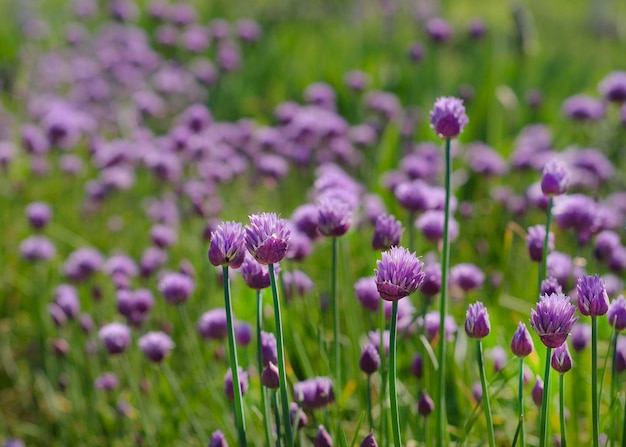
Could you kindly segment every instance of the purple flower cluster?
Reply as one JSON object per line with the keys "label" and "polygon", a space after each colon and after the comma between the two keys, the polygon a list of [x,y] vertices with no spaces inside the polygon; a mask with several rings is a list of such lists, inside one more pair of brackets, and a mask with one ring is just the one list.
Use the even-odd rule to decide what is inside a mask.
{"label": "purple flower cluster", "polygon": [[531,315],[530,324],[545,345],[550,348],[556,348],[562,345],[565,341],[578,318],[574,316],[576,308],[569,301],[569,297],[558,293],[554,293],[550,295],[542,295],[535,309],[531,309]]}
{"label": "purple flower cluster", "polygon": [[295,399],[304,409],[319,409],[333,402],[335,398],[333,388],[332,381],[326,377],[317,377],[300,382],[294,384],[293,389]]}
{"label": "purple flower cluster", "polygon": [[389,251],[383,252],[381,260],[377,261],[377,268],[375,271],[377,289],[383,299],[389,301],[396,301],[413,293],[418,289],[425,276],[422,270],[424,265],[414,254],[409,252],[406,248],[400,247],[392,247]]}

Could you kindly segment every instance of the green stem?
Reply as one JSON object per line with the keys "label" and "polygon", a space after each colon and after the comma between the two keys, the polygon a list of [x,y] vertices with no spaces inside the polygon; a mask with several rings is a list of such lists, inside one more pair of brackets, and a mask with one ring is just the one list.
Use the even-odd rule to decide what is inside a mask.
{"label": "green stem", "polygon": [[592,326],[592,337],[591,341],[592,345],[592,409],[593,443],[593,447],[599,447],[599,442],[598,397],[597,370],[597,316],[591,316]]}
{"label": "green stem", "polygon": [[408,243],[409,251],[413,252],[414,250],[415,220],[415,215],[414,211],[409,211],[407,227],[408,239]]}
{"label": "green stem", "polygon": [[[381,381],[380,404],[380,426],[379,431],[381,438],[381,445],[386,445],[387,437],[386,397],[387,389],[387,363],[381,360]],[[386,354],[384,346],[384,335],[386,324],[384,306],[384,301],[380,298],[379,303],[379,351],[381,359],[386,359]]]}
{"label": "green stem", "polygon": [[368,414],[368,418],[370,430],[373,430],[374,427],[373,422],[372,410],[371,389],[371,376],[369,373],[367,376],[367,400]]}
{"label": "green stem", "polygon": [[524,363],[522,358],[520,358],[519,361],[518,389],[518,399],[519,421],[519,435],[520,443],[521,447],[525,447],[524,419],[524,410],[523,393],[523,389]]}
{"label": "green stem", "polygon": [[205,445],[209,445],[210,441],[198,420],[193,413],[187,400],[181,390],[176,378],[167,364],[163,363],[161,366],[164,373],[181,407],[183,407],[188,419],[201,442]]}
{"label": "green stem", "polygon": [[621,445],[622,447],[626,447],[626,398],[625,401],[623,415],[623,427]]}
{"label": "green stem", "polygon": [[545,234],[542,254],[543,258],[540,265],[541,267],[539,279],[539,293],[540,295],[541,285],[542,281],[547,278],[547,261],[549,238],[552,215],[553,197],[550,195],[546,212],[546,221]]}
{"label": "green stem", "polygon": [[281,420],[279,411],[278,396],[277,392],[274,390],[272,390],[272,403],[271,403],[274,414],[275,419],[276,431],[276,446],[279,447],[282,445],[281,436]]}
{"label": "green stem", "polygon": [[[256,290],[257,311],[256,320],[257,332],[256,330],[257,340],[257,362],[259,375],[263,372],[263,367],[261,334],[262,328],[262,297],[261,290]],[[267,413],[267,409],[266,396],[267,392],[264,386],[262,384],[260,388],[261,394],[261,402],[263,417],[263,421],[265,440],[265,445],[270,446],[271,444],[271,421]]]}
{"label": "green stem", "polygon": [[552,348],[546,346],[546,360],[544,378],[544,387],[540,417],[540,447],[545,447],[548,443],[548,417],[549,405],[550,383],[551,361]]}
{"label": "green stem", "polygon": [[234,323],[232,305],[230,293],[228,266],[226,264],[223,268],[224,297],[227,320],[229,353],[229,359],[232,376],[233,386],[235,419],[238,431],[239,441],[240,446],[247,446],[245,422],[243,403],[238,367],[238,363],[235,340]]}
{"label": "green stem", "polygon": [[451,185],[451,168],[452,164],[450,150],[450,140],[448,137],[445,144],[445,189],[446,191],[444,213],[444,227],[443,242],[442,265],[442,278],[440,300],[439,354],[438,387],[438,399],[436,423],[437,423],[437,441],[438,445],[443,446],[447,437],[446,408],[445,381],[446,359],[445,318],[447,311],[447,299],[448,287],[447,280],[449,269],[450,246],[448,237],[449,229]]}
{"label": "green stem", "polygon": [[560,374],[559,381],[559,404],[560,424],[561,442],[560,447],[566,447],[567,444],[566,439],[565,419],[564,392],[564,374]]}
{"label": "green stem", "polygon": [[396,342],[397,324],[398,302],[397,300],[392,302],[392,310],[390,334],[389,370],[389,383],[391,407],[392,427],[394,443],[395,447],[401,447],[402,445],[401,441],[400,424],[399,420],[397,396],[396,383]]}
{"label": "green stem", "polygon": [[337,237],[332,237],[332,267],[331,290],[331,298],[333,314],[333,325],[334,373],[335,377],[337,394],[340,396],[342,391],[341,382],[341,359],[340,350],[339,327],[339,307],[337,293]]}
{"label": "green stem", "polygon": [[483,359],[482,342],[479,338],[477,341],[477,357],[479,365],[479,369],[482,391],[483,410],[485,414],[489,443],[489,447],[495,447],[495,438],[490,403]]}
{"label": "green stem", "polygon": [[284,351],[282,323],[279,299],[273,263],[268,265],[270,281],[273,299],[277,348],[280,392],[283,419],[282,424],[284,428],[288,447],[294,447],[294,442],[290,423],[289,408],[289,402],[287,390],[287,384]]}

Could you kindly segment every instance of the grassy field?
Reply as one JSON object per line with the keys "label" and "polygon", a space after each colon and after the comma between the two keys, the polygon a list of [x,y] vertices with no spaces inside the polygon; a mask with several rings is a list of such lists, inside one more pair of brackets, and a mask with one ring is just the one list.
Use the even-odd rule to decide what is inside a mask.
{"label": "grassy field", "polygon": [[[594,148],[614,171],[605,179],[602,163],[573,172],[572,191],[593,198],[604,219],[583,244],[578,233],[553,224],[556,250],[570,257],[574,266],[561,283],[569,295],[581,274],[613,275],[612,301],[623,292],[624,266],[612,266],[594,256],[599,230],[612,230],[624,244],[626,112],[611,102],[598,122],[575,121],[562,112],[565,99],[581,93],[602,99],[597,86],[610,72],[625,70],[626,4],[616,1],[364,1],[318,1],[306,3],[285,0],[194,2],[196,14],[189,19],[210,36],[210,44],[197,52],[161,41],[172,29],[179,40],[186,25],[168,23],[149,14],[156,2],[117,2],[136,6],[136,17],[125,22],[110,18],[108,2],[100,1],[93,17],[76,17],[69,1],[0,2],[5,23],[0,29],[0,223],[0,444],[16,437],[29,446],[207,445],[212,432],[222,430],[231,446],[238,444],[231,403],[224,394],[224,376],[229,366],[226,340],[205,340],[197,333],[196,322],[206,310],[224,307],[221,276],[207,260],[208,230],[229,219],[247,225],[250,213],[275,212],[288,220],[299,205],[314,203],[324,160],[335,161],[360,188],[349,232],[337,239],[342,387],[334,390],[336,404],[307,412],[309,424],[298,433],[297,445],[312,445],[322,423],[338,445],[354,445],[368,435],[366,376],[358,367],[368,332],[379,328],[379,316],[362,307],[353,286],[361,277],[372,276],[381,254],[370,247],[374,227],[366,220],[365,194],[375,194],[405,228],[402,243],[429,265],[441,259],[441,246],[425,239],[389,187],[407,154],[418,153],[423,142],[438,147],[422,175],[430,185],[442,185],[443,143],[430,128],[429,112],[438,96],[463,96],[470,123],[453,145],[453,192],[458,202],[459,237],[451,244],[451,265],[473,263],[486,275],[480,287],[465,293],[453,288],[448,310],[459,328],[448,347],[447,402],[449,445],[487,445],[487,426],[472,387],[480,380],[473,348],[463,329],[468,304],[481,300],[489,310],[492,332],[483,340],[497,445],[511,445],[517,429],[517,363],[508,346],[519,321],[527,322],[537,302],[538,264],[530,261],[525,239],[529,226],[546,224],[546,213],[527,197],[527,188],[541,179],[540,158],[548,153],[572,161],[572,149]],[[286,287],[281,288],[288,384],[319,376],[333,377],[331,238],[308,241],[313,251],[302,259],[281,262],[281,278],[298,269],[310,278],[315,288],[286,301]],[[397,371],[401,429],[405,445],[436,445],[435,419],[418,414],[418,392],[425,389],[435,400],[438,338],[428,340],[420,329],[399,339]],[[168,259],[150,275],[113,275],[106,262],[83,282],[67,277],[68,259],[78,248],[93,247],[106,259],[125,254],[138,266],[147,249],[155,245],[150,232],[158,222],[174,230],[176,241],[163,249]],[[624,391],[611,351],[612,330],[606,317],[599,317],[600,429],[615,445],[623,441]],[[570,445],[591,445],[591,352],[588,348],[573,353],[574,369],[566,375],[567,434]],[[108,355],[97,329],[113,321],[127,321],[118,311],[119,289],[149,289],[155,302],[144,324],[132,328],[132,345],[121,356]],[[248,443],[264,446],[264,420],[254,334],[251,343],[239,346],[239,363],[250,375],[250,387],[244,398]],[[545,348],[531,329],[536,350],[525,360],[529,381],[524,388],[527,445],[539,445],[539,409],[530,398],[536,375],[543,376]],[[75,285],[82,314],[88,314],[95,324],[88,332],[73,318],[56,326],[48,311],[58,285]],[[196,288],[185,305],[169,305],[157,288],[165,272],[190,271]],[[393,445],[382,373],[372,375],[374,433],[380,445]],[[136,344],[143,334],[159,330],[169,333],[176,346],[162,365],[149,362]],[[548,133],[546,152],[531,155],[532,169],[515,168],[513,161],[531,124],[541,124]],[[236,319],[255,327],[256,296],[236,272],[230,281]],[[489,176],[476,169],[469,154],[472,142],[483,142],[506,160],[506,173]],[[322,105],[297,128],[279,122],[277,106],[292,101],[303,107],[316,99]],[[197,142],[184,130],[184,110],[200,102],[213,116]],[[22,242],[35,234],[45,235],[55,246],[55,255],[47,261],[25,260]],[[52,210],[51,222],[42,230],[33,229],[24,212],[31,202],[46,202]],[[437,44],[426,32],[428,18],[445,17],[454,33],[449,41]],[[248,42],[236,35],[235,24],[240,18],[253,18],[262,30],[258,41]],[[26,124],[34,124],[44,138],[40,155],[29,152],[21,134]],[[415,318],[439,308],[419,291],[408,298]],[[549,436],[559,435],[557,377],[553,374]],[[219,79],[203,84],[191,74],[197,61],[210,62]],[[347,87],[345,79],[350,70],[362,70],[368,82],[363,92]],[[117,374],[120,384],[110,392],[95,388],[94,381],[107,371]],[[264,330],[275,330],[269,289],[263,291]],[[418,352],[424,358],[424,375],[420,381],[411,375],[411,363]],[[371,101],[379,93],[379,103],[391,102],[390,117],[372,110]],[[325,126],[338,126],[338,136],[306,140]],[[367,124],[372,140],[359,147],[353,133]],[[483,37],[471,37],[468,27],[478,17],[486,27]],[[231,50],[241,62],[234,70],[218,66]],[[335,99],[324,90],[305,93],[314,82],[331,86]],[[412,44],[420,44],[424,53],[418,61],[408,56]],[[278,155],[281,161],[262,166],[262,155]],[[69,174],[63,163],[81,163],[76,173]],[[298,165],[295,155],[299,149],[311,157]],[[218,37],[224,23],[231,24],[229,37]],[[500,347],[506,353],[503,367],[496,367]],[[533,91],[542,98],[534,107],[528,100]],[[526,143],[542,145],[537,131]],[[55,140],[54,123],[67,132]],[[141,98],[154,110],[141,113]],[[75,42],[67,43],[68,30],[74,32]]]}

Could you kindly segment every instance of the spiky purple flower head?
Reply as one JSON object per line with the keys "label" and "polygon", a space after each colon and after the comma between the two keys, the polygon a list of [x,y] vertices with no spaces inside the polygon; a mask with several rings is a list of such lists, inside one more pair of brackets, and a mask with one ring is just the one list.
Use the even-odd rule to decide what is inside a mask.
{"label": "spiky purple flower head", "polygon": [[216,430],[216,431],[212,433],[210,441],[208,447],[228,447],[228,443],[227,443],[225,435],[220,430]]}
{"label": "spiky purple flower head", "polygon": [[564,342],[563,344],[555,349],[552,354],[551,360],[551,364],[552,368],[561,374],[568,372],[572,367],[572,358],[567,345],[567,342]]}
{"label": "spiky purple flower head", "polygon": [[241,224],[233,221],[221,223],[211,235],[211,241],[208,253],[208,258],[212,265],[217,266],[228,266],[236,269],[243,263],[245,254],[244,240],[245,236],[244,231]]}
{"label": "spiky purple flower head", "polygon": [[[224,390],[226,397],[232,401],[234,400],[234,389],[232,371],[230,367],[224,377]],[[238,373],[239,383],[241,391],[242,396],[246,394],[249,386],[248,373],[238,366]]]}
{"label": "spiky purple flower head", "polygon": [[[445,223],[445,213],[441,210],[428,210],[421,216],[417,220],[415,224],[417,228],[421,231],[426,239],[433,242],[437,242],[443,239]],[[458,237],[459,231],[459,226],[456,220],[452,216],[449,220],[448,231],[448,236],[450,240],[454,240]]]}
{"label": "spiky purple flower head", "polygon": [[623,295],[620,295],[610,303],[608,310],[607,315],[610,325],[619,331],[626,329],[626,300]]}
{"label": "spiky purple flower head", "polygon": [[187,301],[189,297],[193,292],[195,288],[194,280],[188,276],[184,274],[176,272],[172,272],[163,276],[159,282],[158,287],[159,291],[164,297],[168,303],[175,305],[181,304]]}
{"label": "spiky purple flower head", "polygon": [[[528,228],[528,232],[526,238],[527,246],[531,260],[535,262],[541,262],[543,258],[543,248],[546,230],[544,225],[536,225]],[[554,233],[550,232],[548,236],[548,253],[554,250]]]}
{"label": "spiky purple flower head", "polygon": [[481,269],[475,265],[470,263],[461,263],[452,267],[450,271],[450,283],[461,288],[465,292],[481,287],[485,279],[485,276]]}
{"label": "spiky purple flower head", "polygon": [[431,122],[431,126],[439,137],[443,139],[454,138],[460,134],[469,121],[464,108],[462,100],[454,97],[441,97],[436,100],[433,110],[430,112]]}
{"label": "spiky purple flower head", "polygon": [[551,348],[555,348],[561,345],[567,338],[572,327],[578,319],[574,316],[576,309],[570,302],[570,299],[566,295],[558,293],[554,293],[550,295],[542,295],[535,309],[531,310],[530,324],[545,345]]}
{"label": "spiky purple flower head", "polygon": [[424,264],[418,259],[415,253],[410,253],[405,247],[392,247],[391,249],[382,253],[382,259],[377,262],[377,268],[375,273],[377,288],[382,298],[388,301],[395,301],[407,296],[415,292],[423,281],[425,275],[423,271]]}
{"label": "spiky purple flower head", "polygon": [[543,166],[543,174],[541,182],[541,188],[543,193],[547,196],[551,196],[564,194],[567,190],[570,180],[569,173],[565,164],[557,160],[552,159]]}
{"label": "spiky purple flower head", "polygon": [[375,230],[372,241],[372,246],[374,250],[387,250],[394,246],[399,245],[403,230],[401,222],[396,220],[395,216],[391,215],[379,215],[376,221]]}
{"label": "spiky purple flower head", "polygon": [[581,313],[586,316],[590,316],[594,317],[603,315],[607,313],[609,306],[609,300],[604,283],[600,277],[597,274],[592,276],[586,275],[579,278],[576,287],[577,291],[578,307]]}
{"label": "spiky purple flower head", "polygon": [[616,71],[607,75],[599,84],[598,89],[601,95],[605,97],[608,101],[622,103],[626,101],[626,71]]}
{"label": "spiky purple flower head", "polygon": [[197,325],[197,329],[201,336],[207,340],[225,340],[228,334],[227,329],[227,318],[225,309],[221,308],[217,308],[208,311],[203,314],[198,321]]}
{"label": "spiky purple flower head", "polygon": [[113,355],[122,353],[128,348],[131,342],[131,332],[129,327],[121,323],[114,322],[103,326],[99,331],[99,337],[108,353]]}
{"label": "spiky purple flower head", "polygon": [[171,338],[163,332],[157,331],[155,332],[150,332],[142,336],[138,341],[138,346],[149,360],[156,363],[160,363],[170,352],[174,348],[174,344]]}
{"label": "spiky purple flower head", "polygon": [[542,281],[540,295],[549,295],[553,293],[562,293],[562,287],[557,279],[553,277],[549,277]]}
{"label": "spiky purple flower head", "polygon": [[534,347],[532,338],[524,322],[519,322],[518,326],[512,338],[510,347],[513,354],[519,358],[523,358],[529,355],[533,351]]}
{"label": "spiky purple flower head", "polygon": [[482,302],[475,302],[477,303],[470,304],[466,313],[465,330],[466,333],[470,338],[481,339],[488,335],[490,331],[490,324],[488,312]]}
{"label": "spiky purple flower head", "polygon": [[533,388],[531,393],[533,402],[534,402],[537,407],[541,407],[542,403],[544,388],[544,383],[542,379],[538,374],[536,377],[536,382]]}
{"label": "spiky purple flower head", "polygon": [[[240,271],[243,279],[247,286],[255,290],[259,290],[270,287],[269,266],[258,263],[247,251],[245,258],[241,266]],[[274,264],[274,273],[278,275],[280,268],[278,264]]]}
{"label": "spiky purple flower head", "polygon": [[245,240],[247,249],[258,262],[262,264],[274,264],[281,261],[285,256],[287,251],[290,232],[287,226],[287,221],[278,217],[275,213],[262,213],[249,216],[250,224],[245,226]]}
{"label": "spiky purple flower head", "polygon": [[344,200],[333,195],[325,195],[320,198],[318,205],[318,227],[321,234],[327,236],[340,236],[346,233],[350,228],[352,216],[352,209],[350,204]]}
{"label": "spiky purple flower head", "polygon": [[372,344],[368,342],[363,349],[361,357],[360,356],[359,366],[362,371],[367,374],[370,375],[377,371],[380,367],[381,361],[379,352],[376,347]]}

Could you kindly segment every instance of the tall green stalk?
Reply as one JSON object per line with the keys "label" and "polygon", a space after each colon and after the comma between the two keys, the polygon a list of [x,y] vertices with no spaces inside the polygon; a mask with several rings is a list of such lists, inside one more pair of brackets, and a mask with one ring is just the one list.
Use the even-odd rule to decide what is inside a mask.
{"label": "tall green stalk", "polygon": [[[387,427],[386,403],[387,381],[387,369],[386,362],[381,361],[381,380],[380,403],[380,426],[379,431],[380,435],[381,445],[386,445],[387,437]],[[385,317],[384,304],[383,300],[381,298],[379,301],[379,351],[381,359],[385,359],[386,355],[384,344],[384,333],[386,325]]]}
{"label": "tall green stalk", "polygon": [[523,387],[524,363],[523,358],[519,358],[519,363],[518,386],[518,399],[519,421],[519,432],[520,446],[525,447],[524,415],[523,391]]}
{"label": "tall green stalk", "polygon": [[399,417],[396,384],[396,344],[397,326],[398,300],[392,302],[392,311],[390,333],[389,371],[389,383],[391,407],[392,427],[393,437],[395,446],[402,447],[401,438]]}
{"label": "tall green stalk", "polygon": [[[262,297],[261,290],[256,290],[257,311],[256,318],[257,354],[257,364],[259,375],[263,370],[262,347],[261,330],[262,332]],[[263,416],[263,420],[265,440],[265,445],[271,446],[271,421],[267,413],[267,392],[264,386],[262,384],[260,388],[261,394],[261,403]]]}
{"label": "tall green stalk", "polygon": [[367,401],[368,415],[368,419],[370,430],[374,430],[372,411],[371,387],[371,376],[369,373],[367,376]]}
{"label": "tall green stalk", "polygon": [[564,374],[560,374],[559,381],[559,408],[560,424],[561,442],[560,447],[567,447],[566,436],[565,417],[564,394],[565,396],[564,389]]}
{"label": "tall green stalk", "polygon": [[540,265],[540,269],[538,285],[538,296],[540,295],[541,289],[541,284],[543,280],[547,278],[547,258],[548,252],[549,238],[552,215],[553,197],[550,195],[546,212],[546,219],[545,234],[543,248],[543,257],[542,261]]}
{"label": "tall green stalk", "polygon": [[233,384],[234,406],[235,418],[238,431],[239,443],[243,447],[247,446],[245,421],[243,405],[243,400],[240,383],[236,346],[235,340],[234,323],[231,298],[230,293],[230,283],[229,278],[228,267],[226,264],[223,268],[224,298],[227,319],[229,354],[229,360],[232,376]]}
{"label": "tall green stalk", "polygon": [[270,278],[270,282],[273,298],[277,347],[277,354],[281,403],[282,411],[282,424],[284,428],[286,438],[287,446],[294,447],[294,441],[290,421],[289,408],[289,404],[284,353],[283,332],[279,298],[273,264],[269,264],[268,267]]}
{"label": "tall green stalk", "polygon": [[492,417],[486,377],[483,359],[482,342],[479,338],[476,343],[477,347],[477,359],[478,359],[482,393],[483,411],[485,415],[488,435],[489,443],[489,447],[495,447],[495,438]]}
{"label": "tall green stalk", "polygon": [[444,445],[444,441],[447,437],[446,424],[446,397],[445,393],[446,389],[445,384],[446,358],[445,321],[447,310],[448,277],[449,267],[450,247],[448,234],[449,230],[450,201],[451,189],[451,162],[450,144],[451,140],[447,138],[445,144],[445,186],[446,194],[445,198],[444,219],[443,247],[442,260],[442,278],[440,300],[439,354],[438,387],[438,400],[436,421],[437,429],[437,442],[439,446]]}
{"label": "tall green stalk", "polygon": [[333,326],[334,372],[337,391],[340,395],[342,391],[341,380],[341,359],[340,350],[339,327],[339,306],[337,294],[337,237],[332,237],[332,260],[331,297],[333,316]]}
{"label": "tall green stalk", "polygon": [[591,341],[592,347],[592,422],[593,444],[594,447],[599,447],[599,420],[598,394],[597,371],[597,317],[592,315],[591,317],[592,325],[592,337]]}
{"label": "tall green stalk", "polygon": [[546,346],[546,360],[544,378],[544,387],[540,417],[540,447],[546,447],[548,444],[548,419],[550,387],[551,358],[552,352],[552,348]]}

